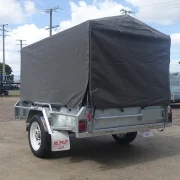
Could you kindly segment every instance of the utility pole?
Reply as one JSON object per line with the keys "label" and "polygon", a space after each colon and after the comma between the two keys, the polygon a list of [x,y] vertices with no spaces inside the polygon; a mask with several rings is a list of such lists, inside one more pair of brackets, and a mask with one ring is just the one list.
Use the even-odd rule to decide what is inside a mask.
{"label": "utility pole", "polygon": [[20,53],[23,47],[23,45],[27,45],[28,44],[23,44],[23,42],[27,41],[25,40],[20,39],[15,41],[19,41],[20,43],[21,44],[17,44],[15,45],[20,45],[20,51],[19,51]]}
{"label": "utility pole", "polygon": [[119,11],[126,15],[128,14],[132,14],[135,13],[129,10],[123,9],[122,9]]}
{"label": "utility pole", "polygon": [[57,7],[48,9],[44,12],[51,14],[50,15],[50,24],[49,28],[45,29],[50,31],[50,36],[52,36],[52,29],[58,27],[59,27],[59,25],[53,26],[52,25],[52,12],[55,11],[55,13],[57,9],[59,9],[58,5]]}
{"label": "utility pole", "polygon": [[23,45],[27,45],[28,44],[24,44],[22,43],[26,41],[27,40],[20,39],[15,41],[19,41],[20,44],[15,44],[20,46],[20,51],[17,52],[20,52],[20,61],[21,59],[21,51],[23,47]]}
{"label": "utility pole", "polygon": [[3,43],[3,83],[5,80],[5,37],[9,35],[4,35],[6,34],[4,33],[9,31],[5,30],[5,26],[9,25],[8,24],[4,24],[2,25],[0,25],[1,26],[2,26],[2,29],[0,29],[2,31]]}

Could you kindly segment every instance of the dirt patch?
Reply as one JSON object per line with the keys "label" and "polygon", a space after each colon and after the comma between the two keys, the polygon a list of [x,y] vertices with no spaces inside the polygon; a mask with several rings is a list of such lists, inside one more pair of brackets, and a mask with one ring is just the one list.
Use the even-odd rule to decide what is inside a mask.
{"label": "dirt patch", "polygon": [[3,122],[10,121],[14,120],[14,104],[18,101],[19,97],[1,97],[0,100],[0,122]]}

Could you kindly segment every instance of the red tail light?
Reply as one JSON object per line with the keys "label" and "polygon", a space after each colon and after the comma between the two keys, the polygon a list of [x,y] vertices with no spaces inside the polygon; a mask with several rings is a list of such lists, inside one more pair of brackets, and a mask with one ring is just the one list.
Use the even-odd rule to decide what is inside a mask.
{"label": "red tail light", "polygon": [[90,112],[87,112],[87,120],[90,121],[91,120],[91,116]]}
{"label": "red tail light", "polygon": [[86,121],[84,120],[80,120],[79,123],[79,132],[81,133],[82,132],[86,132]]}

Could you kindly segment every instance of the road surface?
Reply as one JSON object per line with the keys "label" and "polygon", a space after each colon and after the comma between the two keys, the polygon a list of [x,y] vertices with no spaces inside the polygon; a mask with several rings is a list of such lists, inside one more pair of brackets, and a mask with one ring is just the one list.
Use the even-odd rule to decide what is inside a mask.
{"label": "road surface", "polygon": [[142,138],[139,134],[135,141],[130,146],[123,146],[116,144],[116,143],[111,136],[100,137],[84,139],[75,139],[72,135],[71,140],[71,150],[57,154],[54,158],[46,159],[39,159],[33,156],[29,148],[27,137],[27,133],[25,130],[25,121],[13,121],[13,103],[16,102],[17,98],[1,98],[0,101],[0,158],[0,179],[5,180],[102,180],[171,180],[180,180],[180,120],[180,107],[176,106],[173,110],[174,115],[173,116],[175,122],[172,128],[168,128],[163,132],[153,131],[154,135],[152,138]]}

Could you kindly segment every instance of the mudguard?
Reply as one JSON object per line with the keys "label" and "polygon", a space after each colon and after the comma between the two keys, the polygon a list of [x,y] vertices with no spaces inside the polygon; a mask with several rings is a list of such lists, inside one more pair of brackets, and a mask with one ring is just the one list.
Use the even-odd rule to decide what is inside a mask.
{"label": "mudguard", "polygon": [[69,136],[67,131],[53,131],[53,133],[51,135],[51,150],[54,151],[60,151],[69,150],[70,148],[70,143]]}

